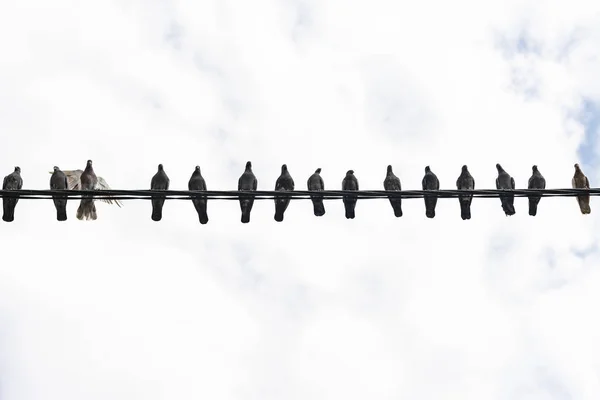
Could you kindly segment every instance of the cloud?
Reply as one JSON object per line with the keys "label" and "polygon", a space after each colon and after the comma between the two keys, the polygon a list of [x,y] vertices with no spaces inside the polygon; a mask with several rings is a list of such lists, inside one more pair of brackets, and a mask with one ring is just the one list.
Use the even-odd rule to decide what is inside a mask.
{"label": "cloud", "polygon": [[[598,327],[594,315],[600,278],[594,269],[599,260],[596,212],[582,217],[573,198],[543,198],[535,219],[527,215],[527,199],[516,198],[516,216],[506,218],[497,199],[474,199],[471,221],[460,221],[457,199],[440,199],[434,220],[425,218],[423,199],[403,199],[404,217],[396,219],[387,200],[358,200],[355,220],[345,220],[341,201],[325,201],[326,216],[314,218],[310,201],[293,200],[281,225],[273,220],[273,200],[256,200],[250,224],[241,224],[236,201],[208,201],[209,224],[200,226],[191,201],[167,201],[161,223],[151,221],[148,201],[127,201],[124,208],[98,204],[98,221],[86,223],[75,220],[76,201],[68,202],[69,222],[57,223],[51,201],[20,200],[13,224],[0,224],[3,258],[0,267],[0,398],[5,399],[153,399],[209,397],[219,399],[391,398],[530,399],[597,398]],[[463,163],[468,165],[478,188],[494,188],[497,161],[515,178],[517,187],[525,187],[535,163],[551,188],[570,187],[574,163],[580,161],[595,187],[597,158],[595,121],[600,94],[597,78],[600,25],[591,2],[575,1],[556,9],[532,2],[423,2],[409,5],[381,0],[366,3],[334,1],[181,1],[81,3],[63,0],[50,6],[41,2],[5,4],[0,15],[0,47],[5,53],[0,68],[0,167],[7,174],[19,164],[26,188],[47,188],[52,165],[74,170],[93,158],[96,172],[115,189],[147,189],[158,163],[164,164],[173,189],[185,189],[196,164],[200,165],[209,189],[234,189],[247,159],[252,161],[260,189],[273,189],[281,165],[286,162],[299,190],[318,166],[328,189],[339,189],[346,170],[354,169],[363,189],[381,189],[387,164],[392,164],[405,189],[418,189],[427,164],[438,175],[442,188],[453,188]]]}

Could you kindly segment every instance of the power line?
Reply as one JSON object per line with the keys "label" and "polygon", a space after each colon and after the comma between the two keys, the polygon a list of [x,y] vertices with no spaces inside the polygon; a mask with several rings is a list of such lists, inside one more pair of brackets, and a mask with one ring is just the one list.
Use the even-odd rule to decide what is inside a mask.
{"label": "power line", "polygon": [[393,198],[409,199],[414,198],[423,198],[427,196],[442,198],[456,198],[469,195],[482,198],[493,198],[502,195],[513,195],[517,197],[537,196],[548,197],[572,197],[580,195],[600,196],[600,188],[581,189],[571,188],[563,189],[499,189],[455,190],[450,189],[440,190],[409,190],[395,191],[373,190],[354,191],[340,190],[308,191],[304,190],[284,191],[188,191],[168,190],[164,191],[154,190],[37,190],[30,189],[12,190],[0,190],[0,197],[27,199],[50,199],[54,196],[66,197],[72,199],[80,199],[84,197],[100,200],[148,200],[154,197],[160,197],[169,200],[189,200],[193,198],[202,198],[214,200],[237,200],[241,197],[251,197],[257,200],[270,200],[283,197],[293,199],[309,199],[313,196],[330,200],[350,197],[358,199]]}

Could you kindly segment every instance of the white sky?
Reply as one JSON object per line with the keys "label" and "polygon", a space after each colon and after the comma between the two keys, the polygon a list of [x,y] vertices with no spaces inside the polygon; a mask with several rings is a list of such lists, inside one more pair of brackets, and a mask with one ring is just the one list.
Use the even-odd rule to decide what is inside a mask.
{"label": "white sky", "polygon": [[[358,200],[355,220],[345,220],[342,201],[326,201],[326,216],[314,218],[310,201],[292,201],[282,224],[273,221],[273,201],[255,201],[250,224],[241,224],[238,202],[208,202],[209,223],[201,227],[191,201],[167,201],[161,223],[151,221],[148,201],[127,201],[124,208],[98,203],[98,221],[76,221],[77,201],[69,201],[67,223],[58,223],[52,201],[20,200],[13,224],[0,223],[0,396],[1,400],[310,399],[598,399],[600,395],[600,326],[597,309],[600,298],[598,207],[592,199],[592,215],[582,216],[574,198],[542,199],[535,219],[527,215],[527,199],[515,199],[516,216],[506,218],[497,199],[473,199],[471,221],[461,221],[458,199],[440,199],[434,220],[426,219],[423,200],[404,200],[404,216],[396,219],[387,200]],[[346,170],[353,169],[362,189],[380,189],[389,163],[406,189],[419,189],[425,165],[430,165],[444,189],[453,189],[463,163],[468,165],[478,188],[494,188],[498,161],[523,189],[536,163],[550,188],[569,187],[575,162],[581,163],[593,186],[598,186],[597,160],[577,157],[586,135],[581,118],[583,103],[600,103],[600,4],[592,1],[423,1],[419,2],[326,0],[28,1],[0,3],[0,176],[20,165],[25,188],[47,189],[52,166],[80,170],[92,158],[96,173],[116,189],[147,189],[158,163],[163,163],[173,189],[185,190],[195,165],[200,165],[209,189],[234,190],[247,160],[252,160],[259,189],[272,190],[284,162],[300,190],[318,166],[328,189],[339,189]]]}

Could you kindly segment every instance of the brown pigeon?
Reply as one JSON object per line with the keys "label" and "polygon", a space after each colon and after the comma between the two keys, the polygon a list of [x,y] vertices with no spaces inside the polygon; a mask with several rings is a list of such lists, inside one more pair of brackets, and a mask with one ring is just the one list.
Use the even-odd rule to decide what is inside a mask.
{"label": "brown pigeon", "polygon": [[[355,208],[357,201],[357,197],[353,195],[346,195],[342,197],[345,209],[345,215],[347,219],[355,219]],[[354,175],[354,170],[348,170],[346,175],[342,183],[342,190],[349,191],[359,191],[359,186],[357,178]]]}
{"label": "brown pigeon", "polygon": [[[246,164],[245,171],[240,177],[238,181],[238,191],[257,191],[257,179],[253,173],[252,169],[252,165],[249,160]],[[254,196],[251,195],[239,196],[239,201],[242,214],[241,219],[241,223],[250,223],[250,216],[254,201]]]}
{"label": "brown pigeon", "polygon": [[[320,177],[321,168],[317,168],[314,174],[310,176],[307,182],[307,186],[309,191],[324,191],[324,182],[321,176]],[[322,216],[325,214],[325,210],[323,202],[323,196],[311,195],[311,200],[313,204],[314,214],[316,216]]]}
{"label": "brown pigeon", "polygon": [[[589,189],[590,187],[588,178],[585,176],[580,168],[579,164],[574,164],[575,172],[574,176],[572,180],[572,188],[582,188]],[[577,195],[577,200],[582,214],[591,214],[591,209],[589,204],[590,202],[590,195],[588,194]]]}
{"label": "brown pigeon", "polygon": [[[387,169],[387,173],[383,183],[384,189],[387,191],[401,191],[401,183],[399,178],[393,173],[392,166],[388,164]],[[397,217],[401,217],[403,214],[401,206],[403,200],[399,197],[393,197],[389,196],[389,201],[394,211],[394,215]]]}
{"label": "brown pigeon", "polygon": [[[50,179],[50,190],[68,190],[68,181],[66,175],[62,172],[58,166],[54,166],[54,170],[53,174]],[[57,213],[57,221],[66,221],[67,219],[66,207],[68,198],[67,196],[57,196],[53,195],[52,197]]]}
{"label": "brown pigeon", "polygon": [[[20,174],[21,170],[20,167],[16,166],[13,172],[5,177],[3,181],[2,190],[22,190],[23,181]],[[19,199],[19,195],[12,197],[3,197],[3,215],[2,219],[6,222],[10,222],[14,221],[14,211]]]}
{"label": "brown pigeon", "polygon": [[[207,187],[204,179],[201,174],[200,166],[196,166],[194,171],[188,183],[188,189],[191,191],[206,191]],[[193,204],[196,210],[201,224],[206,224],[209,219],[207,215],[207,200],[206,196],[201,196],[192,198]]]}
{"label": "brown pigeon", "polygon": [[[275,191],[293,191],[295,186],[294,182],[287,168],[287,164],[283,164],[281,168],[281,174],[278,178],[275,187]],[[274,202],[275,200],[275,212],[274,219],[278,222],[282,222],[284,218],[284,214],[290,202],[290,196],[276,196]]]}
{"label": "brown pigeon", "polygon": [[[158,170],[151,180],[151,190],[165,190],[165,191],[169,189],[170,180],[165,172],[162,164],[158,164]],[[152,210],[151,219],[154,221],[160,221],[162,218],[162,212],[165,200],[165,196],[152,196]]]}

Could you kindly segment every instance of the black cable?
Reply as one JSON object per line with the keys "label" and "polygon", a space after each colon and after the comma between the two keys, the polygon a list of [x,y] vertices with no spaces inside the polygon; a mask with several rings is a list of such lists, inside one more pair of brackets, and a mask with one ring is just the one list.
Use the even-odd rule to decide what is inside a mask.
{"label": "black cable", "polygon": [[292,199],[310,199],[310,196],[318,196],[324,199],[341,199],[345,196],[350,196],[358,199],[387,198],[422,198],[427,195],[435,195],[439,198],[458,198],[459,196],[470,195],[474,197],[489,198],[498,197],[504,194],[511,194],[517,197],[525,197],[531,195],[536,195],[544,197],[572,197],[585,194],[592,196],[600,196],[600,188],[580,189],[569,188],[565,189],[524,189],[502,190],[493,189],[463,190],[433,190],[429,191],[417,190],[393,191],[375,190],[353,191],[332,190],[320,191],[308,191],[304,190],[290,191],[184,191],[171,190],[167,191],[143,190],[35,190],[30,189],[12,190],[0,190],[0,197],[18,197],[24,199],[48,199],[54,196],[68,197],[70,199],[78,199],[91,196],[97,200],[125,200],[150,199],[154,196],[159,196],[169,200],[189,200],[193,197],[202,197],[213,200],[238,200],[240,196],[246,197],[251,196],[257,200],[271,200],[283,196]]}

